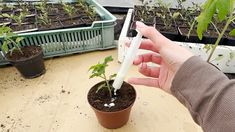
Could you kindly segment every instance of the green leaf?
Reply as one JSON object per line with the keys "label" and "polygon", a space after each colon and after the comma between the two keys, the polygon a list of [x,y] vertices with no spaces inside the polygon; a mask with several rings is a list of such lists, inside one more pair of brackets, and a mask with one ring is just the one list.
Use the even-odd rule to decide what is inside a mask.
{"label": "green leaf", "polygon": [[220,54],[214,59],[217,61],[218,61],[224,58],[225,57],[221,54]]}
{"label": "green leaf", "polygon": [[18,37],[17,36],[16,41],[17,44],[25,38],[21,37]]}
{"label": "green leaf", "polygon": [[180,15],[180,12],[175,12],[173,15],[174,20],[175,19],[179,17],[178,16]]}
{"label": "green leaf", "polygon": [[203,10],[200,14],[197,19],[198,24],[197,27],[197,33],[200,40],[202,39],[203,33],[203,32],[207,30],[208,24],[210,23],[213,16],[216,10],[216,6],[217,0],[207,0],[203,8]]}
{"label": "green leaf", "polygon": [[223,21],[228,14],[229,14],[230,10],[230,0],[217,0],[216,7],[217,8],[219,21]]}
{"label": "green leaf", "polygon": [[230,13],[233,13],[234,9],[234,0],[230,0]]}
{"label": "green leaf", "polygon": [[2,47],[1,47],[4,52],[7,53],[8,53],[9,50],[7,41],[4,41]]}
{"label": "green leaf", "polygon": [[109,62],[113,61],[113,60],[112,56],[109,56],[105,58],[104,63],[105,64],[107,64]]}
{"label": "green leaf", "polygon": [[110,80],[115,77],[117,76],[117,74],[113,74],[109,76],[109,80]]}
{"label": "green leaf", "polygon": [[233,29],[233,30],[229,32],[230,37],[231,36],[235,36],[235,29]]}
{"label": "green leaf", "polygon": [[1,16],[9,18],[12,16],[8,15],[10,14],[4,13],[2,14],[1,15]]}

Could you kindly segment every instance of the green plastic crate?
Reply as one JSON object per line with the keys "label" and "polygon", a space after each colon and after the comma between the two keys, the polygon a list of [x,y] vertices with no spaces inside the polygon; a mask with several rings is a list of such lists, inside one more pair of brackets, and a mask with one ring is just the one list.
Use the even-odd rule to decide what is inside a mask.
{"label": "green plastic crate", "polygon": [[[47,58],[57,56],[61,56],[76,53],[80,53],[89,51],[100,50],[115,48],[117,46],[114,42],[114,27],[116,24],[116,18],[99,4],[94,0],[87,0],[86,2],[90,4],[91,5],[93,5],[97,12],[101,17],[103,21],[96,21],[89,27],[82,27],[76,28],[62,29],[47,31],[43,31],[19,34],[19,36],[25,37],[24,38],[24,39],[21,43],[22,46],[37,45],[41,45],[43,49],[44,54],[44,58]],[[0,50],[0,65],[3,65],[8,64],[7,59],[6,61],[3,54]],[[2,42],[0,42],[1,46]]]}

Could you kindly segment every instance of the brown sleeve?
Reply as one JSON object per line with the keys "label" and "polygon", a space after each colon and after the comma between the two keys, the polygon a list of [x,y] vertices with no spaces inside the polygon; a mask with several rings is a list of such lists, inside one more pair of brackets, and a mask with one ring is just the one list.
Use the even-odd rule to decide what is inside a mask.
{"label": "brown sleeve", "polygon": [[235,131],[235,81],[228,79],[223,73],[219,71],[213,66],[202,60],[198,57],[194,56],[187,60],[177,72],[173,80],[171,90],[173,95],[182,103],[188,108],[195,122],[199,124],[205,132],[230,132]]}

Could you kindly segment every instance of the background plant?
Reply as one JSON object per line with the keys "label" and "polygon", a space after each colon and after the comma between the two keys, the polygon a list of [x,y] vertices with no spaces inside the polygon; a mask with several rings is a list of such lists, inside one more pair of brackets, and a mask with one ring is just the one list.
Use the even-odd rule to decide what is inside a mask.
{"label": "background plant", "polygon": [[[20,44],[20,42],[25,38],[21,37],[17,37],[17,34],[13,33],[11,28],[7,26],[3,25],[5,26],[0,27],[0,36],[2,37],[3,43],[1,47],[2,51],[6,54],[10,51],[10,55],[12,55],[13,51],[16,50],[20,51],[21,55],[22,54],[24,53],[22,52],[19,44]],[[13,48],[9,50],[8,46],[9,44],[13,44]]]}
{"label": "background plant", "polygon": [[64,3],[62,3],[63,7],[63,9],[69,16],[69,17],[71,21],[76,12],[76,9],[71,5]]}
{"label": "background plant", "polygon": [[84,1],[86,0],[78,0],[76,5],[78,9],[79,8],[81,10],[83,10],[86,15],[93,21],[97,20],[96,19],[96,14],[97,14],[95,9],[94,6],[90,5],[89,5]]}
{"label": "background plant", "polygon": [[41,0],[41,1],[37,6],[36,4],[36,9],[38,9],[41,13],[38,15],[37,20],[38,18],[38,23],[41,23],[45,25],[51,25],[51,21],[48,16],[48,13],[47,0]]}
{"label": "background plant", "polygon": [[102,84],[98,87],[96,92],[97,92],[101,89],[103,88],[107,88],[107,89],[109,92],[110,97],[112,97],[112,90],[115,88],[111,87],[113,86],[109,84],[109,81],[115,77],[116,75],[117,74],[113,74],[108,77],[107,78],[106,71],[107,66],[108,68],[108,63],[112,61],[113,61],[113,60],[112,56],[107,56],[109,57],[106,57],[102,63],[99,62],[98,64],[94,65],[89,68],[89,71],[92,71],[90,76],[89,78],[99,77],[103,79],[105,82],[106,83]]}
{"label": "background plant", "polygon": [[96,19],[96,14],[97,14],[95,9],[94,6],[90,5],[87,5],[85,11],[89,18],[93,21],[97,20]]}
{"label": "background plant", "polygon": [[161,0],[157,0],[155,4],[158,8],[159,12],[156,12],[156,16],[159,17],[164,24],[164,28],[166,29],[170,29],[172,26],[173,25],[175,24],[175,20],[177,16],[178,18],[178,15],[176,14],[172,14],[172,12],[170,10],[171,5],[170,3],[166,3]]}
{"label": "background plant", "polygon": [[[233,15],[234,7],[234,0],[207,0],[203,6],[202,11],[198,17],[197,20],[197,32],[199,39],[202,39],[203,35],[203,31],[204,32],[207,30],[208,26],[211,22],[213,17],[217,17],[220,22],[225,21],[226,21],[226,23],[218,37],[214,45],[212,48],[207,60],[207,62],[209,62],[215,50],[224,34],[230,24],[235,18],[234,13]],[[235,29],[233,29],[229,34],[233,36],[235,36]]]}

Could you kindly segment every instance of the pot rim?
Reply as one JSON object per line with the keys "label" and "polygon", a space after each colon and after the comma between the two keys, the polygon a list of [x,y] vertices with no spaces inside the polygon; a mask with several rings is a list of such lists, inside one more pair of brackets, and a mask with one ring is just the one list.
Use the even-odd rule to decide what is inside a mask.
{"label": "pot rim", "polygon": [[[38,56],[43,53],[42,47],[37,45],[30,45],[33,46],[41,48],[40,49],[40,51],[36,54],[33,56],[28,57],[30,58],[26,58],[18,60],[12,60],[6,57],[8,61],[12,63],[19,62],[23,62],[29,60]],[[26,46],[24,47],[28,47],[30,46]]]}

